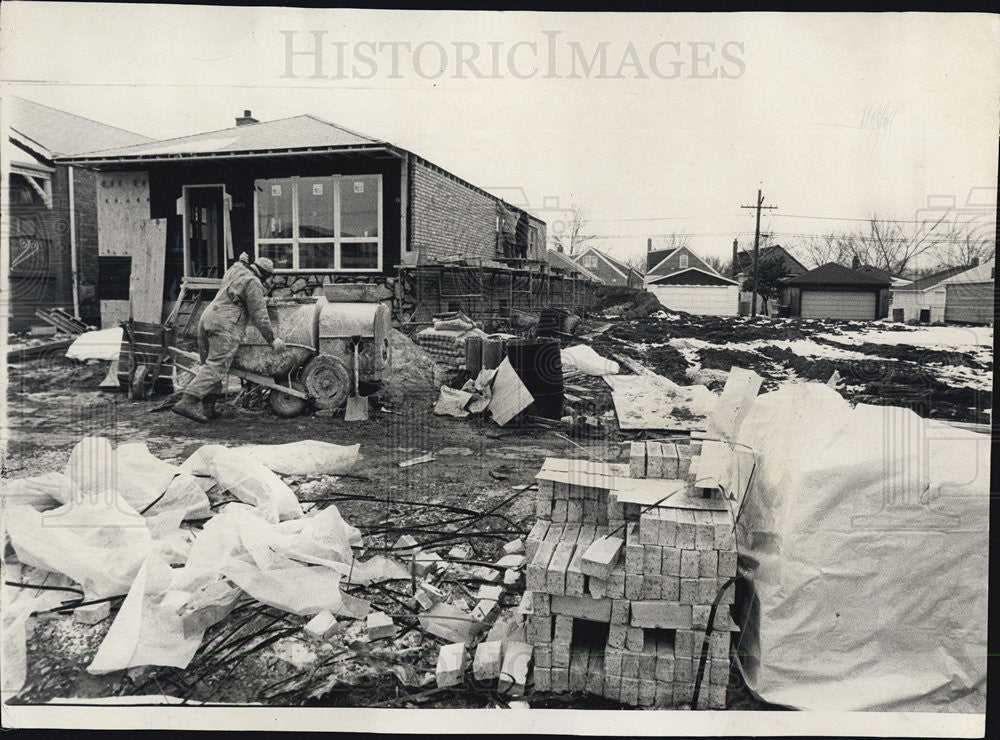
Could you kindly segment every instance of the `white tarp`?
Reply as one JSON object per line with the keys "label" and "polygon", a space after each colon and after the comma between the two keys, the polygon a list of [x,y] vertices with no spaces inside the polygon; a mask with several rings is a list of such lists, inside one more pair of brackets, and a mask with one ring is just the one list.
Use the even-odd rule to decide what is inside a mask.
{"label": "white tarp", "polygon": [[586,374],[595,376],[616,375],[621,371],[618,363],[603,357],[586,344],[580,344],[561,351],[561,362],[564,374],[575,370]]}
{"label": "white tarp", "polygon": [[765,701],[805,710],[865,710],[977,712],[985,711],[990,437],[923,420],[908,409],[859,405],[854,409],[833,389],[821,383],[802,383],[757,397],[736,438],[755,449],[759,461],[737,530],[742,563],[754,565],[749,573],[756,595],[740,649],[747,686]]}
{"label": "white tarp", "polygon": [[92,359],[117,361],[123,338],[123,331],[121,327],[106,329],[86,332],[77,337],[67,349],[65,356],[68,358],[82,361]]}

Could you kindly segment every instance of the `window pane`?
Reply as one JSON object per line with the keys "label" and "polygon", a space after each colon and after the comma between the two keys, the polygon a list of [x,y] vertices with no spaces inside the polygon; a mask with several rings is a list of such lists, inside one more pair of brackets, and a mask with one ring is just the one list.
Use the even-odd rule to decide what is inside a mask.
{"label": "window pane", "polygon": [[259,244],[259,255],[273,260],[276,269],[292,269],[293,263],[292,244]]}
{"label": "window pane", "polygon": [[319,238],[335,236],[334,212],[334,189],[337,181],[331,177],[303,177],[298,180],[299,238]]}
{"label": "window pane", "polygon": [[351,237],[378,237],[378,176],[346,176],[340,179],[341,213],[341,236],[346,238]]}
{"label": "window pane", "polygon": [[341,243],[341,265],[342,269],[378,269],[378,243]]}
{"label": "window pane", "polygon": [[292,193],[293,181],[289,179],[266,179],[255,181],[257,199],[258,229],[258,238],[292,238]]}
{"label": "window pane", "polygon": [[299,265],[300,269],[335,269],[335,244],[331,242],[329,243],[300,243],[299,248]]}

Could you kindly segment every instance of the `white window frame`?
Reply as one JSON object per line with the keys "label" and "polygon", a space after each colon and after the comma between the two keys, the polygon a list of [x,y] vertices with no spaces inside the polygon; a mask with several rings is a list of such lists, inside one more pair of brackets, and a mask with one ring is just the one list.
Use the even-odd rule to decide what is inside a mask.
{"label": "white window frame", "polygon": [[[346,272],[351,273],[379,273],[383,272],[384,248],[383,198],[383,179],[381,174],[369,173],[354,175],[346,175],[332,173],[323,175],[304,175],[308,179],[315,177],[333,178],[335,184],[334,191],[334,222],[337,232],[331,237],[315,237],[303,238],[297,236],[299,229],[299,194],[298,182],[303,176],[295,176],[274,178],[255,178],[254,183],[254,202],[253,225],[255,257],[260,257],[260,245],[283,244],[292,244],[293,268],[277,268],[274,273],[287,274],[302,272],[329,274]],[[377,221],[378,231],[377,238],[367,237],[341,237],[341,181],[362,177],[368,178],[375,177],[378,185],[377,200]],[[260,238],[258,232],[259,223],[258,214],[258,183],[266,180],[279,180],[291,182],[292,191],[292,222],[293,238]],[[341,264],[342,244],[377,244],[378,267],[370,268],[343,268]],[[314,243],[326,244],[334,242],[334,268],[300,268],[299,245]]]}

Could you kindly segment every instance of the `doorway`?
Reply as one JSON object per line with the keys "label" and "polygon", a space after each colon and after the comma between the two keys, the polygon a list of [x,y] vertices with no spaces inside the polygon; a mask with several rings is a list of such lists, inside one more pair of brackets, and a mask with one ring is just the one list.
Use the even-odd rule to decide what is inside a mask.
{"label": "doorway", "polygon": [[228,215],[225,208],[226,202],[225,188],[221,185],[184,186],[185,205],[184,214],[185,252],[186,276],[198,277],[221,278],[225,270],[226,262],[226,222]]}

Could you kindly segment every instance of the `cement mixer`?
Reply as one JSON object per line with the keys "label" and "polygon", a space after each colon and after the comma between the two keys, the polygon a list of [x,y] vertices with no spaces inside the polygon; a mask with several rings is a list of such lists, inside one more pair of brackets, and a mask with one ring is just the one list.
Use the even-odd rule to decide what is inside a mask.
{"label": "cement mixer", "polygon": [[378,384],[391,363],[390,337],[392,312],[383,304],[374,302],[331,302],[322,296],[306,298],[267,298],[268,311],[275,335],[285,340],[286,348],[283,352],[274,351],[252,324],[248,326],[242,343],[234,359],[230,373],[271,389],[268,400],[273,411],[283,417],[297,416],[309,406],[315,409],[337,409],[344,405],[354,386],[354,353],[357,345],[359,364],[359,384]]}

